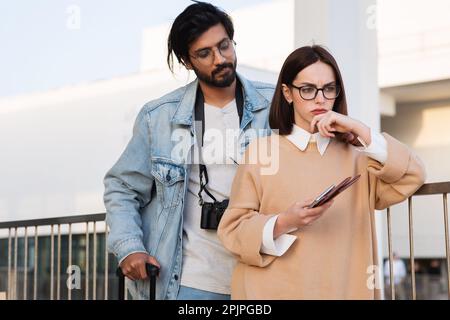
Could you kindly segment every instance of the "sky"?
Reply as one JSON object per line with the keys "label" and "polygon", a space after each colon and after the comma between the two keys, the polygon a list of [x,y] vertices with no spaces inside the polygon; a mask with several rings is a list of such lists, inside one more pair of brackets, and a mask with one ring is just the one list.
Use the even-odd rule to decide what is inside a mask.
{"label": "sky", "polygon": [[[141,59],[141,51],[142,29],[174,20],[179,13],[192,2],[187,0],[168,0],[164,1],[136,0],[125,1],[113,0],[43,0],[36,1],[21,0],[0,0],[0,97],[20,95],[35,92],[128,74],[139,71]],[[268,0],[237,0],[215,1],[210,2],[228,11],[266,1]]]}

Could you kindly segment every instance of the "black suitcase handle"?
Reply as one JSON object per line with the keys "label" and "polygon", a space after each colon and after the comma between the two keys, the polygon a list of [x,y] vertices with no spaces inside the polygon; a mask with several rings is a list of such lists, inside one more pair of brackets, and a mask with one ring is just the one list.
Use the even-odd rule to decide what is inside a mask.
{"label": "black suitcase handle", "polygon": [[[159,272],[159,268],[156,266],[152,264],[148,263],[147,262],[145,267],[147,274],[150,280],[150,285],[149,294],[150,300],[155,300],[156,286],[156,277],[158,276]],[[118,276],[119,280],[119,290],[118,294],[119,300],[124,300],[125,288],[125,276],[122,271],[120,267],[118,267],[116,271],[116,275]]]}

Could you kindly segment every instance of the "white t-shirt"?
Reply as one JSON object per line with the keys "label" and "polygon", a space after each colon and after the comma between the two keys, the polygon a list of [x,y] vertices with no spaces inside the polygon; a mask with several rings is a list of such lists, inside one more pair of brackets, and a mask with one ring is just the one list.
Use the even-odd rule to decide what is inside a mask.
{"label": "white t-shirt", "polygon": [[[230,294],[231,275],[235,265],[235,258],[226,250],[218,239],[216,230],[206,230],[200,228],[201,214],[198,193],[200,189],[198,159],[196,157],[190,173],[184,213],[183,234],[183,264],[181,278],[181,285],[212,292],[224,294]],[[204,107],[205,121],[205,131],[202,152],[203,162],[206,166],[209,179],[207,190],[219,201],[229,198],[230,193],[237,166],[233,161],[238,161],[240,157],[238,149],[237,139],[239,135],[239,117],[236,106],[236,101],[234,100],[222,108],[219,108],[205,103]],[[205,202],[214,202],[203,190],[202,197]],[[194,155],[198,154],[197,140],[194,147]]]}

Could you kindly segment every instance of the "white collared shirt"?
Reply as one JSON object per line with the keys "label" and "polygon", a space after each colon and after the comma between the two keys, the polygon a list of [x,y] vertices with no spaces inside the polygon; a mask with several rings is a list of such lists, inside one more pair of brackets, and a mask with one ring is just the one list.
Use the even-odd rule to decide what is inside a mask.
{"label": "white collared shirt", "polygon": [[316,141],[317,147],[319,152],[322,157],[330,141],[330,138],[321,136],[319,132],[312,134],[300,127],[294,124],[291,134],[285,137],[290,141],[302,151],[306,149],[308,145],[311,141]]}
{"label": "white collared shirt", "polygon": [[[288,234],[297,230],[297,228],[293,228],[286,233],[280,236],[276,239],[273,238],[273,234],[276,221],[279,215],[276,215],[267,221],[264,227],[263,234],[263,239],[260,252],[271,255],[278,256],[283,255],[297,238],[296,236]],[[312,134],[294,124],[293,129],[291,134],[285,137],[302,151],[306,149],[308,145],[311,141],[315,141],[319,152],[322,157],[325,153],[330,142],[330,138],[322,136],[319,132]],[[370,157],[383,164],[387,161],[387,143],[384,137],[380,133],[371,131],[371,143],[368,147],[363,140],[358,137],[358,140],[365,146],[356,148],[358,151],[366,153]]]}

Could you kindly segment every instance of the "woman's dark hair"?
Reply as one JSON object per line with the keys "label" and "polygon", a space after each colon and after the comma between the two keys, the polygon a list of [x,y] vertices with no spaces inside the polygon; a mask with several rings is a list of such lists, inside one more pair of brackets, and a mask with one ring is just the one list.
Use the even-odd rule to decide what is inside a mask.
{"label": "woman's dark hair", "polygon": [[225,12],[211,4],[206,2],[194,1],[195,3],[187,7],[174,21],[168,37],[168,49],[167,62],[170,70],[173,72],[173,55],[175,55],[179,63],[183,64],[185,66],[189,59],[188,51],[191,44],[195,41],[205,32],[210,28],[218,24],[222,24],[231,40],[233,39],[234,33],[234,28],[231,18]]}
{"label": "woman's dark hair", "polygon": [[319,61],[327,64],[333,68],[336,79],[336,84],[341,87],[341,91],[333,106],[333,111],[347,115],[347,105],[345,92],[341,74],[336,61],[330,53],[324,47],[317,45],[300,47],[292,52],[287,58],[282,67],[278,80],[273,98],[269,115],[269,122],[271,129],[278,129],[280,135],[287,135],[291,133],[295,122],[294,113],[294,108],[285,98],[282,91],[282,84],[291,85],[298,73],[307,67]]}

